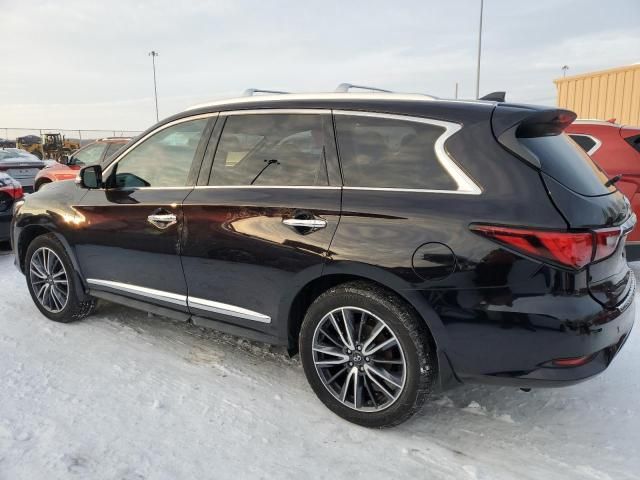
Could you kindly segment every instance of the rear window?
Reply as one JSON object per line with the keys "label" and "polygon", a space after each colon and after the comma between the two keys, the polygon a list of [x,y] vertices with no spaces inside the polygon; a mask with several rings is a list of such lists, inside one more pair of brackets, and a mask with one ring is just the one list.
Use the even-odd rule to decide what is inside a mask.
{"label": "rear window", "polygon": [[387,118],[352,115],[336,115],[335,120],[345,187],[351,187],[456,190],[457,184],[440,163],[435,152],[435,143],[439,137],[445,133],[445,128],[435,125]]}
{"label": "rear window", "polygon": [[596,140],[592,137],[587,135],[577,134],[570,134],[571,139],[577,143],[585,152],[589,153],[596,145]]}
{"label": "rear window", "polygon": [[535,154],[540,160],[542,171],[576,193],[587,196],[595,196],[608,194],[615,191],[615,187],[605,187],[608,178],[604,173],[578,145],[565,134],[560,135],[528,138],[520,138],[519,141]]}

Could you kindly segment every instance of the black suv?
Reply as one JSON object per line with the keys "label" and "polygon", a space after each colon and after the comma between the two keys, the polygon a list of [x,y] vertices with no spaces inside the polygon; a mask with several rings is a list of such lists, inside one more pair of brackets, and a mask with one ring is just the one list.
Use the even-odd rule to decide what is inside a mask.
{"label": "black suv", "polygon": [[625,237],[636,222],[626,199],[563,130],[576,116],[570,111],[494,102],[441,100],[422,95],[337,93],[308,95],[292,94],[253,96],[196,107],[156,124],[106,164],[83,168],[77,181],[58,182],[28,197],[14,218],[12,236],[17,265],[26,275],[29,290],[40,312],[52,320],[66,322],[90,315],[97,297],[261,341],[287,346],[292,354],[299,351],[306,376],[319,398],[335,413],[362,426],[381,427],[399,424],[417,411],[431,392],[469,381],[528,387],[568,385],[602,372],[621,348],[633,325],[635,279],[624,258]]}

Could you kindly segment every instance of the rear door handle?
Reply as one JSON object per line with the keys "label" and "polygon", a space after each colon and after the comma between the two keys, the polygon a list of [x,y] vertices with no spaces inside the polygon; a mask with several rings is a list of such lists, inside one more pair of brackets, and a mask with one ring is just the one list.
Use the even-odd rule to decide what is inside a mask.
{"label": "rear door handle", "polygon": [[286,219],[282,219],[282,223],[288,226],[302,228],[319,229],[327,227],[327,221],[323,219],[309,219],[291,218]]}
{"label": "rear door handle", "polygon": [[177,218],[175,214],[167,213],[160,213],[156,214],[152,214],[147,217],[148,222],[157,228],[163,230],[168,228],[173,225],[177,223]]}

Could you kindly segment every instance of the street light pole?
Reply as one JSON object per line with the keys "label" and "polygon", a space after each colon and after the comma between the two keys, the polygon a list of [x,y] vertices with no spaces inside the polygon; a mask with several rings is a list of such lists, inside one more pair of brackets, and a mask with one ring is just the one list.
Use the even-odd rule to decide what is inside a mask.
{"label": "street light pole", "polygon": [[481,52],[482,46],[483,7],[484,0],[480,0],[480,10],[479,29],[478,44],[477,65],[476,88],[476,99],[479,99],[480,81]]}
{"label": "street light pole", "polygon": [[159,121],[158,106],[157,91],[156,76],[155,59],[158,55],[159,54],[155,51],[151,51],[148,56],[152,56],[153,73],[154,85],[155,106],[156,114],[156,121]]}

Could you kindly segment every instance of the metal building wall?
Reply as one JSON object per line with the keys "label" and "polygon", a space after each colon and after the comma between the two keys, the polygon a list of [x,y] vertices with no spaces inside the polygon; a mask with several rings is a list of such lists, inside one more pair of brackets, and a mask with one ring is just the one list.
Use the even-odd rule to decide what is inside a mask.
{"label": "metal building wall", "polygon": [[554,80],[558,93],[557,106],[575,111],[579,118],[599,119],[604,120],[615,118],[617,123],[628,125],[640,125],[640,63],[596,72],[566,77]]}

